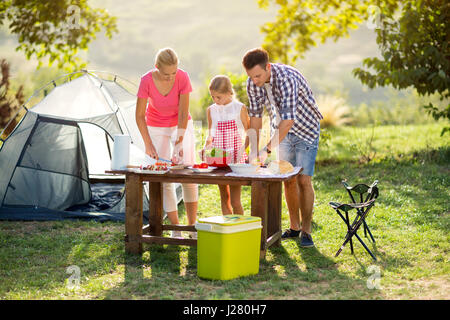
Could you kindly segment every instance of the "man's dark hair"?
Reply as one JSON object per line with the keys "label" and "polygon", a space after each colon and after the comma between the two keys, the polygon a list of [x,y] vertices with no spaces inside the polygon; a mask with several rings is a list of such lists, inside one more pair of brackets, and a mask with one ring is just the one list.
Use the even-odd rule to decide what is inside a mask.
{"label": "man's dark hair", "polygon": [[269,61],[269,56],[267,51],[261,48],[255,48],[250,50],[244,55],[242,63],[245,69],[249,70],[256,66],[260,64],[261,68],[265,69],[267,64]]}

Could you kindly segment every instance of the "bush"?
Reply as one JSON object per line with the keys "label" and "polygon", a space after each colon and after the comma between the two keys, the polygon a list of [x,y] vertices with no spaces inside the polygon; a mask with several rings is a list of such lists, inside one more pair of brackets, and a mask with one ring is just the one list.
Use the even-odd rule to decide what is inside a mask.
{"label": "bush", "polygon": [[10,122],[9,121],[14,117],[19,109],[24,103],[23,86],[20,86],[16,93],[14,94],[10,92],[10,67],[8,62],[4,59],[0,60],[0,65],[2,77],[0,81],[0,130],[4,128],[9,122],[9,125],[5,130],[3,134],[2,138],[5,138],[15,126],[18,120],[14,119]]}
{"label": "bush", "polygon": [[345,99],[341,97],[334,95],[321,95],[317,97],[316,101],[323,118],[320,122],[321,128],[326,128],[337,127],[351,122],[350,109],[346,103]]}

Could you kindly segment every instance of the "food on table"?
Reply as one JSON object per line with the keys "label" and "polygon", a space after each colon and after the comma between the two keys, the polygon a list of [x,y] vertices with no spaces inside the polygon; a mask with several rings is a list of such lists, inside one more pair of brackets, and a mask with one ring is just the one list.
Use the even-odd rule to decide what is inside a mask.
{"label": "food on table", "polygon": [[155,164],[151,165],[142,166],[141,164],[140,168],[141,170],[158,171],[165,171],[169,170],[168,165],[168,163],[164,162],[156,162]]}
{"label": "food on table", "polygon": [[202,169],[207,169],[209,167],[208,164],[203,162],[204,163],[199,164],[195,164],[192,166],[193,168]]}
{"label": "food on table", "polygon": [[268,170],[272,172],[274,174],[283,174],[291,172],[295,169],[294,168],[290,162],[283,160],[273,160],[268,166]]}
{"label": "food on table", "polygon": [[209,165],[217,167],[226,167],[228,163],[231,163],[233,155],[225,150],[218,148],[212,148],[212,149],[206,152],[206,161]]}
{"label": "food on table", "polygon": [[216,157],[218,158],[223,157],[227,157],[231,156],[231,154],[225,150],[218,148],[212,148],[211,150],[207,151],[206,156],[209,157]]}

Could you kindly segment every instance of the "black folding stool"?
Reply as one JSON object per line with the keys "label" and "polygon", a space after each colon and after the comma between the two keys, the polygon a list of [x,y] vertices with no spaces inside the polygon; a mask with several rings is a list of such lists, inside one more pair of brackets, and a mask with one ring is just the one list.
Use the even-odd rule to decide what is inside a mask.
{"label": "black folding stool", "polygon": [[[359,194],[359,203],[362,203],[378,197],[378,189],[377,185],[379,180],[376,180],[369,186],[365,184],[357,184],[352,187],[344,180],[340,183],[342,183],[349,195],[353,203],[358,203],[355,199],[354,194]],[[365,237],[367,237],[367,232],[374,243],[375,240],[364,218],[363,222],[364,232]],[[376,193],[368,192],[373,188],[377,187]]]}
{"label": "black folding stool", "polygon": [[[350,242],[351,252],[354,253],[352,237],[355,236],[375,261],[376,261],[376,257],[370,250],[364,242],[359,236],[357,232],[361,225],[365,225],[365,219],[371,209],[374,205],[377,197],[378,197],[378,189],[376,185],[378,181],[376,181],[366,190],[367,194],[365,201],[358,203],[354,202],[349,204],[343,204],[336,202],[329,202],[330,206],[335,210],[341,218],[346,224],[347,228],[347,233],[345,239],[343,243],[337,252],[335,256],[336,257],[339,255],[347,243]],[[352,223],[350,223],[349,212],[356,209],[356,215]],[[343,211],[345,215],[342,213]],[[369,233],[371,235],[370,230]]]}

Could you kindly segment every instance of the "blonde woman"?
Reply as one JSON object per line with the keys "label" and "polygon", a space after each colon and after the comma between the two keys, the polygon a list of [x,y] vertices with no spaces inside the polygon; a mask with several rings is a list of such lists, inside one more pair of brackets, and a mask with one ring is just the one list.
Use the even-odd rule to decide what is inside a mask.
{"label": "blonde woman", "polygon": [[[179,61],[175,51],[170,48],[165,48],[158,51],[155,60],[155,67],[142,76],[137,96],[136,115],[136,122],[144,142],[146,154],[153,158],[171,159],[175,163],[180,163],[191,165],[195,163],[195,146],[193,124],[189,111],[189,95],[192,89],[188,73],[178,67]],[[183,197],[186,208],[188,224],[192,225],[196,223],[198,200],[198,186],[194,184],[182,184]],[[179,224],[176,196],[174,184],[170,183],[163,183],[163,207],[167,214],[171,224]],[[181,237],[181,231],[175,231],[171,233],[173,237]]]}

